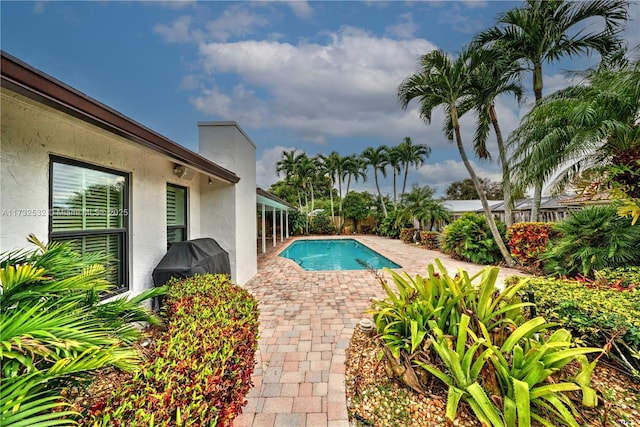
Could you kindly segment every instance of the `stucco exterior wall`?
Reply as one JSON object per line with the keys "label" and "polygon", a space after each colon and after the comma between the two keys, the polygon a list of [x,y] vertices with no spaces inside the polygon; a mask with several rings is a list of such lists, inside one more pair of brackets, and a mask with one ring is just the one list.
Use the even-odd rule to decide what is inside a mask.
{"label": "stucco exterior wall", "polygon": [[189,238],[205,237],[201,227],[201,183],[208,181],[197,173],[192,180],[181,179],[173,174],[174,164],[171,159],[103,130],[7,90],[3,89],[1,94],[0,207],[2,214],[0,221],[0,252],[27,247],[26,236],[32,232],[41,240],[48,241],[49,165],[51,154],[129,173],[130,183],[129,264],[129,284],[131,293],[136,294],[153,285],[152,271],[166,252],[166,183],[173,183],[188,188]]}
{"label": "stucco exterior wall", "polygon": [[[256,148],[251,140],[235,122],[199,122],[199,154],[234,172],[240,177],[240,182],[231,187],[209,191],[203,188],[201,204],[201,227],[203,233],[212,235],[230,254],[232,278],[237,284],[244,284],[257,272],[256,182]],[[228,249],[222,242],[229,243]]]}

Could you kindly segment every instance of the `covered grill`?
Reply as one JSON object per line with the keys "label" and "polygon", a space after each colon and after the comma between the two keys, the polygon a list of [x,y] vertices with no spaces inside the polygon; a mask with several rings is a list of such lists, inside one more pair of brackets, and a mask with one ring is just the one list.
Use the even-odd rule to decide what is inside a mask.
{"label": "covered grill", "polygon": [[193,276],[197,274],[225,274],[230,275],[231,271],[228,253],[213,239],[209,238],[202,238],[192,240],[174,243],[153,271],[153,280],[155,286],[162,286],[172,278],[185,278]]}

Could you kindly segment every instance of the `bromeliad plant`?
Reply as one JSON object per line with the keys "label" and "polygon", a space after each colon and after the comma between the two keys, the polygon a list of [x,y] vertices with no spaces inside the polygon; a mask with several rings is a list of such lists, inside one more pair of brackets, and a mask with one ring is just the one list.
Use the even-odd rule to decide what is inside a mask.
{"label": "bromeliad plant", "polygon": [[71,419],[74,413],[65,409],[68,405],[61,397],[62,390],[90,378],[92,371],[107,366],[113,366],[123,369],[132,369],[138,362],[138,355],[132,345],[140,336],[140,331],[130,322],[143,321],[159,324],[159,319],[139,304],[146,299],[162,293],[164,289],[158,288],[130,300],[121,299],[99,305],[99,293],[107,292],[112,286],[104,280],[105,270],[100,255],[84,256],[74,252],[68,244],[50,243],[46,246],[31,235],[28,240],[38,247],[35,251],[19,251],[0,255],[0,279],[2,286],[0,297],[0,359],[2,363],[0,395],[0,426],[19,426],[76,425]]}
{"label": "bromeliad plant", "polygon": [[[518,294],[527,281],[515,282],[501,290],[496,289],[498,267],[487,268],[471,277],[463,269],[454,277],[450,276],[437,259],[438,273],[433,265],[428,265],[428,277],[401,275],[389,270],[395,290],[381,279],[388,298],[375,302],[370,310],[385,350],[392,374],[418,392],[424,392],[429,375],[437,378],[448,387],[446,416],[449,423],[454,421],[461,401],[466,402],[481,422],[488,426],[530,426],[533,420],[548,426],[563,425],[578,426],[579,414],[569,392],[582,391],[584,406],[595,406],[597,401],[589,379],[596,363],[589,364],[584,355],[601,349],[575,347],[569,332],[561,329],[546,337],[553,325],[538,316],[526,322],[522,310],[533,304],[520,301]],[[572,361],[578,361],[583,367],[575,377],[568,377],[563,368]]]}

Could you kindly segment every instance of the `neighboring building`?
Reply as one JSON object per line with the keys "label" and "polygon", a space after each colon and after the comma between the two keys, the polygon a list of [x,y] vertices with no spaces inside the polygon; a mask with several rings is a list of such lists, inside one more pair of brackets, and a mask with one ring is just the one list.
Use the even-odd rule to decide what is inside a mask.
{"label": "neighboring building", "polygon": [[[461,215],[468,212],[483,213],[483,209],[480,199],[476,200],[442,200],[442,205],[451,212],[452,216],[451,221],[455,220],[461,217]],[[493,212],[493,207],[504,202],[498,200],[489,200],[487,201]]]}
{"label": "neighboring building", "polygon": [[[567,215],[569,211],[566,202],[569,196],[562,196],[558,197],[542,197],[539,212],[541,222],[558,222],[563,220]],[[484,213],[480,200],[443,200],[443,206],[452,212],[452,219],[454,220],[460,217],[463,213],[467,212]],[[530,220],[533,198],[516,200],[512,209],[513,222],[525,222]],[[504,201],[488,200],[489,207],[494,216],[504,222],[505,218]]]}
{"label": "neighboring building", "polygon": [[41,240],[71,240],[80,251],[103,251],[114,257],[113,279],[121,291],[136,294],[153,285],[152,272],[171,242],[204,237],[214,238],[229,254],[233,280],[242,285],[257,272],[256,237],[256,192],[255,145],[235,122],[215,122],[199,123],[199,154],[191,151],[44,73],[3,52],[1,60],[1,88],[0,251],[4,252],[27,247],[26,235],[33,233]]}

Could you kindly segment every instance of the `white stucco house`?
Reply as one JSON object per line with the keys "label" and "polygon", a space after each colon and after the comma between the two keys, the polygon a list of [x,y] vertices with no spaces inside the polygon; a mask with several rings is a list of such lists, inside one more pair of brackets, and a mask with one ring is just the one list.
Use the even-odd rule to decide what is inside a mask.
{"label": "white stucco house", "polygon": [[169,242],[204,237],[214,238],[229,254],[233,281],[244,285],[257,271],[256,178],[256,146],[236,122],[199,122],[199,148],[197,154],[2,51],[1,60],[0,225],[0,252],[28,247],[26,237],[33,232],[41,241],[70,240],[81,251],[103,250],[115,259],[113,280],[122,292],[136,294],[153,285],[152,271],[166,252]]}

